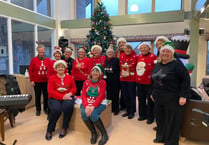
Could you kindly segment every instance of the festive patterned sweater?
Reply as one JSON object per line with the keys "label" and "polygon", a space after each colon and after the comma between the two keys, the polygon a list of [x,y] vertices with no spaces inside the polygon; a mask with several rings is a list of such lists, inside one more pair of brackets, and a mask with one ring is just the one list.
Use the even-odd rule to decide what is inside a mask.
{"label": "festive patterned sweater", "polygon": [[105,63],[106,57],[102,55],[101,56],[97,58],[93,57],[90,59],[90,62],[92,67],[91,68],[94,66],[99,64],[103,67],[105,67]]}
{"label": "festive patterned sweater", "polygon": [[144,84],[148,85],[151,84],[151,79],[152,69],[153,71],[155,64],[156,66],[157,56],[155,54],[151,53],[150,53],[146,55],[144,55],[140,54],[138,57],[136,69],[137,74],[136,77],[136,82],[140,84]]}
{"label": "festive patterned sweater", "polygon": [[42,60],[37,56],[33,58],[32,59],[29,66],[29,73],[30,81],[33,82],[47,82],[47,75],[48,67],[51,62],[51,61],[47,56],[46,58]]}
{"label": "festive patterned sweater", "polygon": [[66,76],[62,79],[57,76],[58,75],[53,75],[49,77],[48,86],[48,98],[53,98],[59,100],[63,100],[63,96],[66,94],[71,92],[73,96],[74,94],[75,96],[76,91],[77,91],[75,83],[72,77],[73,76],[71,76],[67,74],[64,75]]}
{"label": "festive patterned sweater", "polygon": [[73,62],[73,66],[71,72],[71,73],[74,78],[74,80],[78,80],[83,81],[87,79],[87,77],[90,73],[91,66],[89,58],[85,57],[84,59],[80,60],[81,59],[77,59]]}
{"label": "festive patterned sweater", "polygon": [[[129,56],[126,56],[124,52],[121,56],[120,54],[119,60],[120,70],[120,81],[122,81],[135,82],[136,80],[136,68],[137,58],[136,54],[132,52],[133,53]],[[128,74],[128,76],[124,76],[123,74]]]}
{"label": "festive patterned sweater", "polygon": [[93,82],[89,79],[85,81],[83,85],[81,97],[82,99],[82,103],[84,107],[84,108],[89,105],[91,106],[91,105],[95,107],[97,107],[106,99],[105,94],[106,86],[106,82],[102,79],[97,82]]}

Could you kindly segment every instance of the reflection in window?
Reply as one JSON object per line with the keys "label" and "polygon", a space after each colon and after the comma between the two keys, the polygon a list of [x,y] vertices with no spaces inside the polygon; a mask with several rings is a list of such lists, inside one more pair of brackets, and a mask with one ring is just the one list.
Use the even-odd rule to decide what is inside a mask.
{"label": "reflection in window", "polygon": [[166,0],[155,0],[155,12],[171,11],[177,10],[181,10],[182,6],[182,0],[164,1]]}
{"label": "reflection in window", "polygon": [[118,0],[113,0],[115,1],[111,0],[101,0],[101,3],[102,1],[105,7],[106,7],[107,13],[111,16],[117,16],[118,14]]}
{"label": "reflection in window", "polygon": [[50,17],[52,16],[51,13],[51,0],[37,0],[37,12]]}
{"label": "reflection in window", "polygon": [[132,14],[147,13],[151,13],[152,11],[152,0],[128,0],[128,14]]}
{"label": "reflection in window", "polygon": [[90,18],[92,13],[93,8],[94,10],[94,6],[93,3],[94,5],[94,0],[76,0],[76,18],[79,19]]}
{"label": "reflection in window", "polygon": [[33,10],[33,1],[27,0],[10,0],[10,2],[17,5],[28,9]]}
{"label": "reflection in window", "polygon": [[25,23],[13,20],[12,21],[12,35],[13,53],[13,66],[14,72],[15,74],[20,73],[20,68],[23,66],[28,66],[32,58],[35,54],[34,53],[34,43],[34,26],[30,24]]}
{"label": "reflection in window", "polygon": [[0,35],[1,33],[0,38],[0,73],[7,74],[9,74],[9,62],[8,58],[9,60],[8,55],[8,40],[7,25],[7,19],[5,18],[1,18],[0,16]]}
{"label": "reflection in window", "polygon": [[46,57],[52,58],[51,57],[51,49],[52,51],[51,47],[52,49],[51,42],[52,30],[46,28],[40,27],[38,27],[38,42],[42,42],[40,41],[44,40],[44,44],[46,48]]}

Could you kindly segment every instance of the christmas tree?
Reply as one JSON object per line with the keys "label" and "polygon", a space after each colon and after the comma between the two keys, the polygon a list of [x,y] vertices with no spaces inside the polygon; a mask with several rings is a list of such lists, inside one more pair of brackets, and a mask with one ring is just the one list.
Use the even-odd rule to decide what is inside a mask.
{"label": "christmas tree", "polygon": [[109,15],[107,12],[105,7],[102,2],[98,2],[93,14],[91,18],[91,30],[90,28],[89,33],[87,36],[87,51],[90,52],[91,50],[92,45],[99,45],[101,46],[103,50],[102,49],[103,54],[105,53],[109,46],[113,48],[114,49],[116,45],[115,42],[114,37],[112,33],[112,25],[110,21]]}

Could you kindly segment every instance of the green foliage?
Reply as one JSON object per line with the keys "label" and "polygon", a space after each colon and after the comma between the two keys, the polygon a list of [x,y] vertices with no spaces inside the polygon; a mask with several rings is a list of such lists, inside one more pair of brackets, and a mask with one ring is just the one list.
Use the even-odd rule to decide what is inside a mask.
{"label": "green foliage", "polygon": [[96,44],[101,46],[103,50],[103,54],[107,50],[111,43],[113,50],[116,46],[114,38],[114,36],[112,33],[112,25],[110,21],[109,15],[106,10],[105,5],[104,7],[103,3],[97,3],[97,5],[91,18],[91,30],[90,28],[89,33],[87,36],[87,49],[89,53],[91,48],[91,46]]}

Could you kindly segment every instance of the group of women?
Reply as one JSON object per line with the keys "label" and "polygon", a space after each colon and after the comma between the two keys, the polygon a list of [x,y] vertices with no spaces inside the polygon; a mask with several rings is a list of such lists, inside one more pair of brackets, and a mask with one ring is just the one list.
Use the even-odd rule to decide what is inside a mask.
{"label": "group of women", "polygon": [[[178,145],[179,133],[181,118],[186,98],[189,98],[190,78],[188,72],[182,63],[175,59],[174,54],[174,49],[171,42],[165,43],[168,39],[163,36],[159,36],[156,40],[156,45],[159,51],[157,56],[152,53],[150,44],[146,43],[141,43],[138,47],[141,53],[138,57],[131,45],[126,43],[126,39],[122,38],[118,39],[117,43],[119,48],[115,56],[113,48],[108,48],[106,52],[106,57],[102,55],[102,48],[98,45],[92,45],[91,51],[94,57],[86,58],[86,48],[81,46],[78,50],[78,58],[71,63],[72,69],[67,71],[68,66],[66,61],[61,59],[62,52],[57,47],[54,53],[55,61],[50,62],[50,60],[44,56],[44,52],[40,53],[40,50],[45,51],[44,46],[37,46],[38,56],[32,59],[29,70],[30,78],[36,94],[36,96],[40,95],[42,88],[41,86],[42,82],[34,79],[38,77],[48,77],[44,81],[46,90],[48,80],[48,94],[48,103],[44,103],[45,105],[44,109],[49,110],[49,121],[45,138],[48,140],[52,140],[52,132],[54,132],[56,123],[61,113],[64,113],[62,129],[59,135],[62,139],[66,134],[70,119],[72,115],[75,98],[74,96],[81,96],[82,102],[81,107],[81,116],[85,124],[91,133],[90,144],[96,144],[98,137],[95,126],[98,128],[102,136],[99,142],[99,145],[105,144],[109,138],[100,116],[102,112],[106,107],[107,103],[106,98],[112,100],[112,112],[117,116],[120,110],[119,106],[126,109],[122,116],[131,119],[135,116],[136,108],[136,96],[138,96],[138,103],[139,121],[147,120],[147,124],[151,124],[156,117],[157,128],[155,143],[163,142],[167,145]],[[39,103],[40,99],[38,97],[36,104],[36,115],[39,116],[41,108]],[[118,96],[121,91],[121,97]],[[46,108],[48,104],[50,109]],[[58,54],[58,59],[55,58]]]}

